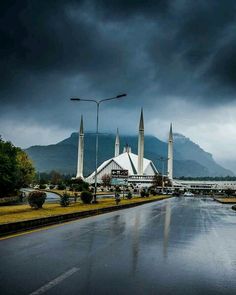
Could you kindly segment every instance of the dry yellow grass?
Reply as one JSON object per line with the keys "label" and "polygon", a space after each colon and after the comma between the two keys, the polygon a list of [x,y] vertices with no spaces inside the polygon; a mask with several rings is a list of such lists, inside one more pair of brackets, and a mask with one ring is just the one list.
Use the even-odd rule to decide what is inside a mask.
{"label": "dry yellow grass", "polygon": [[[33,209],[28,205],[20,205],[4,206],[0,207],[0,224],[21,221],[34,219],[52,216],[83,211],[90,210],[95,210],[99,208],[103,208],[110,207],[115,205],[115,200],[111,198],[102,198],[104,199],[99,199],[99,203],[90,205],[79,202],[70,204],[70,206],[66,207],[61,207],[60,204],[49,204],[51,203],[44,204],[42,209],[37,210]],[[147,200],[156,200],[161,199],[165,196],[153,196],[155,197],[143,198],[137,197],[130,199],[132,200],[121,199],[120,205],[121,204],[138,203],[143,202]],[[168,196],[165,197],[168,198]]]}
{"label": "dry yellow grass", "polygon": [[217,198],[218,201],[222,203],[227,203],[232,204],[236,203],[236,198],[234,197],[235,198],[229,197],[231,198]]}

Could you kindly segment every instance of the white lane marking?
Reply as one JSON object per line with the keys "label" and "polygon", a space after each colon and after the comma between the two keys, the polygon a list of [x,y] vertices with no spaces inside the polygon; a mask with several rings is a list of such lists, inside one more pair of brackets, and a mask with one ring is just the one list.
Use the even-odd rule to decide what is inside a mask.
{"label": "white lane marking", "polygon": [[73,268],[64,273],[48,283],[43,286],[35,291],[29,294],[32,295],[37,295],[45,293],[47,291],[57,285],[64,280],[72,275],[76,272],[80,270],[78,269],[80,268],[74,267]]}

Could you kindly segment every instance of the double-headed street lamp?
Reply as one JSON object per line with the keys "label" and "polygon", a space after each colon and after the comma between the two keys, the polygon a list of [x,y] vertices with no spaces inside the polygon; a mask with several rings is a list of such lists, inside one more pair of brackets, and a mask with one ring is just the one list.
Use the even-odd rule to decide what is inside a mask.
{"label": "double-headed street lamp", "polygon": [[85,101],[92,102],[96,103],[97,107],[97,111],[96,126],[96,143],[95,160],[95,189],[94,194],[93,203],[97,203],[96,197],[97,195],[97,177],[98,159],[98,137],[99,119],[99,107],[102,102],[121,98],[127,95],[128,94],[121,94],[114,97],[105,99],[98,100],[92,99],[91,99],[71,98],[72,101]]}

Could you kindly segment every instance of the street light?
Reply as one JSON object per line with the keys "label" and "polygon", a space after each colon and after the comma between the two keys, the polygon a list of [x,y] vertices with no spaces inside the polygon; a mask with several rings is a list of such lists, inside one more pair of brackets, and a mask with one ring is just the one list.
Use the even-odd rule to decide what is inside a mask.
{"label": "street light", "polygon": [[99,118],[99,107],[102,102],[111,100],[121,98],[127,96],[127,94],[121,94],[114,97],[105,99],[98,100],[92,99],[70,98],[72,99],[69,100],[74,101],[85,101],[92,102],[96,103],[97,109],[96,127],[96,143],[95,160],[95,189],[93,201],[92,203],[97,203],[96,197],[97,195],[97,175],[98,157],[98,136]]}
{"label": "street light", "polygon": [[167,159],[169,158],[162,157],[162,156],[157,159],[160,160],[162,163],[162,194],[164,190],[164,162],[169,160]]}

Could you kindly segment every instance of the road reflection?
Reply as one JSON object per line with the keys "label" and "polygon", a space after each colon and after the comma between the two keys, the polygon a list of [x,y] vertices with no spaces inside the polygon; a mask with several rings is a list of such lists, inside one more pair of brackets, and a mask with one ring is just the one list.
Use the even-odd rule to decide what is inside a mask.
{"label": "road reflection", "polygon": [[171,221],[171,205],[169,200],[168,200],[165,208],[165,212],[164,227],[163,247],[163,255],[166,259],[168,256],[168,248],[169,236]]}

